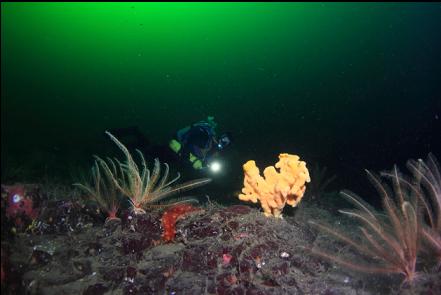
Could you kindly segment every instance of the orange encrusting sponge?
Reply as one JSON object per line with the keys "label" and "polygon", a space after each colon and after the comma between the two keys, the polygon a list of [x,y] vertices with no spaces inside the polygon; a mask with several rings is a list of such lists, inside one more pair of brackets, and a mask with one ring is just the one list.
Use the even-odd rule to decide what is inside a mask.
{"label": "orange encrusting sponge", "polygon": [[[243,201],[250,201],[254,203],[260,202],[262,208],[266,216],[273,216],[279,218],[284,207],[287,204],[294,207],[300,202],[306,189],[306,183],[310,181],[309,172],[304,161],[300,161],[298,156],[285,153],[279,154],[279,161],[273,166],[266,167],[263,172],[263,178],[260,174],[259,168],[256,166],[255,161],[250,160],[243,165],[244,173],[244,188],[238,198]],[[275,168],[279,168],[278,172]]]}
{"label": "orange encrusting sponge", "polygon": [[173,240],[175,236],[176,232],[175,226],[178,219],[183,218],[187,214],[191,212],[202,210],[189,204],[179,204],[172,207],[165,211],[163,215],[161,220],[164,231],[162,236],[164,241],[168,242]]}

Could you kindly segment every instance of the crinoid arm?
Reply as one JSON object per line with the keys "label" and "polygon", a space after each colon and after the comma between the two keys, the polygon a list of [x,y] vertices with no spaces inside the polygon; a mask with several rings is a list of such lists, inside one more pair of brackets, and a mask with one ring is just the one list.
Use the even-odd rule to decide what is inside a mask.
{"label": "crinoid arm", "polygon": [[416,266],[416,260],[420,247],[419,236],[421,232],[421,219],[418,214],[417,205],[411,189],[403,182],[404,178],[400,174],[396,167],[390,173],[384,176],[392,179],[393,190],[376,175],[366,170],[369,179],[383,200],[383,211],[378,211],[354,193],[345,190],[341,192],[342,196],[355,206],[355,209],[338,210],[344,214],[359,221],[359,233],[358,237],[349,236],[338,230],[327,225],[314,222],[309,222],[321,230],[355,249],[360,254],[369,258],[374,263],[367,265],[360,265],[347,258],[338,257],[320,249],[312,249],[312,253],[333,261],[338,264],[360,271],[380,273],[398,273],[404,275],[406,282],[411,282],[417,277]]}
{"label": "crinoid arm", "polygon": [[175,178],[169,180],[169,164],[163,163],[164,169],[161,177],[161,164],[159,159],[154,159],[153,170],[149,170],[142,151],[136,150],[140,160],[140,165],[138,166],[127,148],[114,136],[110,132],[106,131],[106,133],[110,138],[118,147],[122,151],[126,158],[124,162],[121,162],[116,159],[107,161],[97,158],[106,174],[113,182],[114,186],[118,188],[129,200],[134,212],[139,213],[145,213],[145,208],[157,203],[168,197],[209,183],[212,180],[208,178],[203,178],[189,181],[181,184],[176,184],[180,177],[179,172]]}
{"label": "crinoid arm", "polygon": [[[168,197],[202,186],[207,184],[213,180],[209,178],[202,178],[200,179],[193,180],[180,184],[178,184],[172,187],[166,185],[165,187],[160,187],[160,189],[155,190],[148,199],[149,203],[156,203],[161,201]],[[192,199],[187,199],[190,200]]]}
{"label": "crinoid arm", "polygon": [[121,202],[120,194],[112,179],[111,180],[106,172],[103,176],[100,170],[107,170],[102,166],[103,161],[99,157],[95,156],[96,159],[93,166],[91,170],[92,179],[92,183],[74,183],[73,185],[78,187],[87,193],[88,196],[95,200],[98,205],[102,211],[106,212],[109,218],[115,218]]}

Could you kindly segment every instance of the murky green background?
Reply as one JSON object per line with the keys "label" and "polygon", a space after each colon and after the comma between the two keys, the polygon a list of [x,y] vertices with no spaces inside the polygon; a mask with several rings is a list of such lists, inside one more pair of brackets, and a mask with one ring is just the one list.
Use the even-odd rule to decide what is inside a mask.
{"label": "murky green background", "polygon": [[240,189],[242,178],[241,166],[247,159],[256,159],[260,166],[274,163],[279,152],[297,153],[311,165],[328,166],[342,185],[349,186],[364,178],[363,169],[387,169],[394,163],[403,164],[408,158],[423,157],[431,150],[440,158],[439,127],[441,88],[441,37],[441,5],[437,3],[198,3],[1,3],[1,155],[2,181],[22,180],[20,174],[29,178],[53,175],[67,177],[79,166],[91,164],[93,153],[101,155],[110,142],[102,133],[108,128],[138,126],[152,142],[166,143],[175,130],[209,115],[215,116],[221,131],[232,131],[235,143],[225,154],[229,190]]}

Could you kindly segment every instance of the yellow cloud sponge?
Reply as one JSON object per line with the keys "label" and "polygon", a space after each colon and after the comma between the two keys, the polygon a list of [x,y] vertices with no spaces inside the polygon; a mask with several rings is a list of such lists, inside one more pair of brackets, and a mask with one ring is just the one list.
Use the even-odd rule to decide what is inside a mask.
{"label": "yellow cloud sponge", "polygon": [[[247,162],[243,165],[244,173],[244,187],[241,193],[238,198],[243,201],[250,201],[256,204],[259,199],[265,215],[280,218],[285,204],[295,207],[301,200],[306,189],[306,183],[310,181],[309,172],[304,161],[300,161],[298,156],[285,153],[279,154],[279,161],[273,166],[266,167],[263,172],[263,178],[260,174],[259,168],[256,166],[255,161],[251,160]],[[275,168],[279,168],[278,172]]]}

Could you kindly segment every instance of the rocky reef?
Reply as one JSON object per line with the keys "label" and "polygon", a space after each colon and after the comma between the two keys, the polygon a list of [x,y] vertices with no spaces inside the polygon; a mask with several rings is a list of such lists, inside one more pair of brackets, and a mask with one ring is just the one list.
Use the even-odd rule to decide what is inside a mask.
{"label": "rocky reef", "polygon": [[[40,191],[43,208],[35,221],[25,229],[11,233],[14,223],[9,219],[2,226],[2,283],[2,293],[11,294],[263,294],[375,294],[379,292],[391,292],[390,286],[400,287],[400,279],[364,275],[338,268],[316,256],[311,255],[309,250],[313,244],[321,242],[324,238],[308,225],[307,219],[318,218],[330,224],[339,222],[338,218],[314,204],[306,202],[300,207],[287,212],[283,219],[266,217],[258,209],[245,205],[221,206],[215,203],[208,202],[184,216],[175,220],[174,237],[165,239],[162,218],[167,210],[153,210],[143,214],[136,214],[129,210],[123,210],[120,218],[104,224],[105,214],[100,214],[96,207],[78,200],[45,200],[44,191]],[[429,293],[439,287],[439,277],[433,276],[421,282],[418,288]],[[401,289],[402,294],[415,294],[414,289]],[[331,244],[340,251],[349,251],[338,244]]]}

